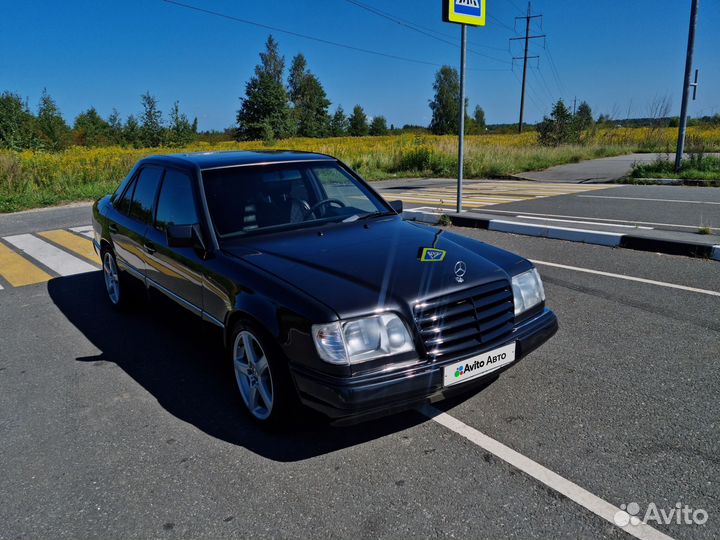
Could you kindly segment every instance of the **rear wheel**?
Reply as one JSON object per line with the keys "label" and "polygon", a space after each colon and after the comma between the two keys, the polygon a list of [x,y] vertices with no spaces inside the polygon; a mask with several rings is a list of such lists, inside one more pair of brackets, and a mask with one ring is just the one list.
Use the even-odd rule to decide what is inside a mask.
{"label": "rear wheel", "polygon": [[113,252],[109,248],[104,248],[101,253],[102,257],[102,267],[105,285],[108,298],[113,306],[118,309],[124,309],[130,305],[135,298],[136,293],[127,282],[127,277],[122,275],[118,267],[116,258]]}
{"label": "rear wheel", "polygon": [[287,418],[288,403],[292,397],[292,387],[286,362],[277,348],[265,334],[253,325],[245,322],[235,324],[232,336],[230,353],[237,387],[241,398],[248,412],[256,422],[269,425],[280,423]]}

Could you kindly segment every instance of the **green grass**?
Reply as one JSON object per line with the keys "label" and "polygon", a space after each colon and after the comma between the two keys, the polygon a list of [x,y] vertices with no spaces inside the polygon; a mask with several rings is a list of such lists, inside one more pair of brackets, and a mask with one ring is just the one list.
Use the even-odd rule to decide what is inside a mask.
{"label": "green grass", "polygon": [[720,187],[720,158],[712,156],[694,155],[684,161],[681,172],[675,172],[674,162],[667,157],[662,157],[651,163],[645,164],[636,164],[633,168],[630,179],[642,184],[643,179],[663,178],[678,179],[689,181],[698,181],[704,185]]}
{"label": "green grass", "polygon": [[[197,143],[182,149],[157,148],[141,149],[114,147],[94,148],[72,147],[65,151],[56,153],[37,151],[15,152],[0,149],[0,212],[5,213],[84,200],[93,200],[113,191],[138,160],[149,155],[187,151],[240,150],[258,148],[261,143],[242,143],[226,142],[217,144]],[[274,147],[328,153],[346,162],[368,180],[410,177],[454,177],[457,173],[457,138],[450,136],[404,136],[316,139],[292,139],[280,141]],[[626,146],[594,145],[573,145],[550,148],[538,145],[532,133],[508,136],[473,136],[467,138],[465,162],[465,178],[507,178],[514,174],[583,160],[622,154],[632,150]]]}

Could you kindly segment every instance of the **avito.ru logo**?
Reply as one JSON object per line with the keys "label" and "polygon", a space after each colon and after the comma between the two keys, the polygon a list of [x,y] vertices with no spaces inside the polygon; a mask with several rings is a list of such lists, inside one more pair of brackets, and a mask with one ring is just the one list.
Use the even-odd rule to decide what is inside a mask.
{"label": "avito.ru logo", "polygon": [[457,378],[474,370],[485,367],[485,366],[489,366],[507,358],[507,353],[501,353],[501,354],[490,356],[488,356],[487,360],[475,360],[472,364],[466,363],[468,364],[458,366],[454,374],[455,378]]}

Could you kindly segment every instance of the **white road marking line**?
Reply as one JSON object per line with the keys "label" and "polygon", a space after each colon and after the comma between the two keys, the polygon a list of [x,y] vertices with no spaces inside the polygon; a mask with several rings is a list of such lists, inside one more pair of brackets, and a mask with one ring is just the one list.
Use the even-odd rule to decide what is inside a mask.
{"label": "white road marking line", "polygon": [[549,218],[521,215],[514,216],[518,218],[537,220],[557,222],[583,224],[604,226],[608,226],[626,228],[636,229],[653,230],[653,227],[627,225],[611,223],[602,223],[585,221],[569,220],[565,219]]}
{"label": "white road marking line", "polygon": [[71,227],[70,230],[77,233],[81,234],[81,235],[91,239],[93,238],[94,234],[92,225],[88,225],[90,226],[75,227]]}
{"label": "white road marking line", "polygon": [[681,200],[662,199],[629,197],[611,196],[587,195],[577,195],[577,197],[588,198],[618,199],[643,201],[660,202],[685,203],[696,204],[701,204],[720,205],[720,202],[703,201]]}
{"label": "white road marking line", "polygon": [[717,291],[701,289],[687,286],[647,279],[595,270],[542,261],[530,259],[535,264],[542,265],[570,270],[626,280],[682,290],[720,297],[720,292]]}
{"label": "white road marking line", "polygon": [[647,540],[673,540],[671,537],[646,524],[619,526],[614,520],[615,516],[621,509],[584,489],[573,482],[564,478],[547,468],[455,418],[431,406],[424,406],[420,411],[426,416],[448,429],[463,437],[486,451],[491,453],[517,469],[532,477],[620,529],[637,538]]}
{"label": "white road marking line", "polygon": [[[397,194],[392,194],[392,196],[400,198],[408,198],[427,201],[450,200],[455,201],[457,195],[437,195],[422,193],[414,193],[405,192]],[[510,198],[488,197],[477,195],[472,195],[470,196],[464,196],[462,201],[469,201],[495,203],[516,202],[527,200],[527,198]],[[389,199],[391,196],[385,193],[384,195],[388,196]]]}
{"label": "white road marking line", "polygon": [[[555,217],[562,218],[573,218],[587,220],[591,220],[611,222],[638,224],[647,225],[662,226],[697,229],[698,226],[683,225],[675,224],[652,222],[635,221],[605,218],[598,218],[582,216],[562,215],[525,212],[526,215]],[[510,210],[488,209],[487,212],[508,214],[512,214],[518,217],[517,210]]]}
{"label": "white road marking line", "polygon": [[3,290],[4,288],[1,284],[0,286],[0,290]]}
{"label": "white road marking line", "polygon": [[422,213],[434,215],[440,215],[443,213],[436,211],[442,209],[434,207],[430,207],[424,206],[426,207],[421,207],[405,208],[402,212],[409,212]]}
{"label": "white road marking line", "polygon": [[2,238],[31,257],[62,276],[66,276],[95,271],[97,268],[49,243],[42,240],[30,234],[21,234]]}

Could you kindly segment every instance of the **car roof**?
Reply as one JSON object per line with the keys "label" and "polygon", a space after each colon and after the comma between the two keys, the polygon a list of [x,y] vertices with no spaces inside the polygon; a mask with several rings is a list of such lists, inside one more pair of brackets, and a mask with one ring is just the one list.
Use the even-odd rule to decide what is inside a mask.
{"label": "car roof", "polygon": [[144,163],[171,164],[188,167],[189,166],[200,168],[201,170],[217,168],[257,164],[302,161],[337,161],[333,157],[323,154],[295,151],[276,150],[272,151],[220,151],[172,154],[151,156],[143,160]]}

